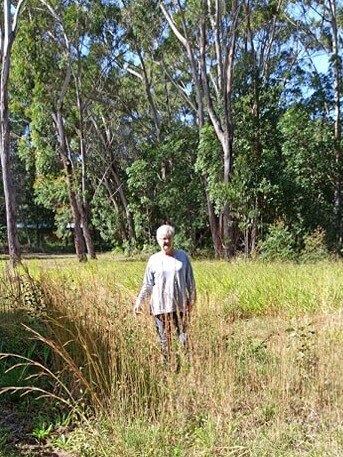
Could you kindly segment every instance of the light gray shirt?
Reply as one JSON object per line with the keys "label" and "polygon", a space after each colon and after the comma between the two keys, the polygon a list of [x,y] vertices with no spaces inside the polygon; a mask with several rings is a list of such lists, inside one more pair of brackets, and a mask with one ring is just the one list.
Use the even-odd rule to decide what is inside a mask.
{"label": "light gray shirt", "polygon": [[151,311],[153,315],[157,315],[172,312],[178,310],[183,313],[189,303],[193,304],[195,300],[195,283],[191,263],[186,253],[182,250],[175,250],[172,256],[159,252],[152,255],[149,260],[146,269],[143,281],[143,285],[135,304],[140,306],[147,298],[151,298]]}

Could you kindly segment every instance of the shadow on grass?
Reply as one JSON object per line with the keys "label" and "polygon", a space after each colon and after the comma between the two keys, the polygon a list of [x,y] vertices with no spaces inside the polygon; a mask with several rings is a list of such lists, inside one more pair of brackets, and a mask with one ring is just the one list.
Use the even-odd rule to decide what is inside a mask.
{"label": "shadow on grass", "polygon": [[[7,392],[0,395],[0,457],[31,457],[35,456],[48,457],[67,457],[71,455],[63,451],[54,450],[47,444],[38,442],[33,433],[37,420],[41,415],[48,415],[55,407],[46,399],[37,400],[31,395],[23,395],[21,391]],[[30,337],[22,324],[33,326],[39,326],[38,322],[25,311],[7,307],[0,312],[0,352],[4,354],[15,354],[31,359],[46,360],[49,355],[46,351],[46,347]],[[13,387],[23,387],[42,383],[42,379],[34,380],[30,377],[34,372],[34,367],[16,365],[21,360],[14,356],[9,356],[0,359],[0,388]]]}
{"label": "shadow on grass", "polygon": [[[28,441],[28,435],[32,432],[33,422],[33,412],[30,406],[33,400],[26,397],[22,397],[18,391],[12,394],[8,393],[3,393],[0,397],[0,443],[1,457],[21,455],[15,448],[17,443]],[[22,325],[32,323],[32,318],[30,318],[25,310],[12,309],[6,305],[0,313],[0,352],[4,354],[16,354],[26,357],[31,358],[37,350],[36,342],[29,339],[27,333]],[[10,356],[0,359],[0,389],[8,387],[22,387],[29,384],[25,379],[31,374],[26,367],[18,366],[12,369],[10,369],[21,361],[14,356]]]}

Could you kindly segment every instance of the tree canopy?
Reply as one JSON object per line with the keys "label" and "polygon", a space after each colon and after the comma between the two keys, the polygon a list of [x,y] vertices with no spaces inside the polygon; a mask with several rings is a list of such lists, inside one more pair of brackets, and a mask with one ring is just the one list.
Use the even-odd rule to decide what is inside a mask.
{"label": "tree canopy", "polygon": [[[161,1],[25,0],[4,5],[2,18],[8,17],[16,27],[10,49],[5,52],[6,30],[4,19],[1,28],[2,75],[8,69],[8,83],[1,85],[2,126],[8,112],[8,131],[2,127],[2,170],[11,169],[12,181],[7,173],[3,174],[1,223],[4,249],[12,249],[3,229],[18,230],[20,243],[31,248],[48,249],[50,242],[62,248],[73,240],[80,261],[95,256],[95,250],[122,248],[127,250],[140,249],[153,243],[156,228],[166,221],[176,226],[179,245],[191,251],[202,250],[227,258],[243,252],[247,256],[262,252],[277,232],[290,242],[292,252],[301,251],[309,238],[319,234],[327,249],[340,254],[343,246],[341,105],[342,91],[342,43],[343,5],[337,0],[309,1],[224,0]],[[18,197],[8,204],[8,185]]]}

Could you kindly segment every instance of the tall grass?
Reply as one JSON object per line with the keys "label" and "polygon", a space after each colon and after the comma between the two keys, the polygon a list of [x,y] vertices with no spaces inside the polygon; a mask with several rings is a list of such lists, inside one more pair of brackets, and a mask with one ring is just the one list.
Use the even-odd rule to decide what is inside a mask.
{"label": "tall grass", "polygon": [[42,329],[33,331],[32,336],[50,347],[49,370],[59,377],[53,394],[64,396],[89,419],[69,437],[69,446],[78,448],[84,456],[268,456],[343,456],[342,424],[343,388],[343,323],[342,318],[343,284],[342,265],[338,263],[324,263],[312,265],[206,262],[194,262],[198,291],[198,302],[190,323],[191,347],[190,364],[175,342],[174,354],[179,353],[183,363],[180,371],[175,371],[176,359],[166,368],[163,363],[152,320],[147,309],[145,315],[135,318],[131,312],[132,302],[139,289],[144,268],[144,262],[117,262],[106,259],[80,268],[70,264],[66,270],[50,265],[38,274],[37,264],[31,271],[38,278],[44,308]]}

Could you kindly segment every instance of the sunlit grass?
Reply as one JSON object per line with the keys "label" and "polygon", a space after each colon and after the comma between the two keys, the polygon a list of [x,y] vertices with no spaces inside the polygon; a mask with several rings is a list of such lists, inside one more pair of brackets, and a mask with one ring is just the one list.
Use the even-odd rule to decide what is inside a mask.
{"label": "sunlit grass", "polygon": [[127,260],[108,255],[82,266],[72,258],[62,259],[28,260],[25,265],[39,282],[46,305],[46,332],[36,336],[49,346],[53,354],[52,367],[69,390],[75,406],[83,411],[83,423],[68,437],[68,446],[79,451],[84,456],[252,456],[343,456],[343,373],[341,369],[343,361],[343,265],[337,261],[309,265],[242,262],[193,261],[198,290],[198,302],[190,323],[191,345],[191,363],[180,353],[182,369],[176,373],[176,352],[169,368],[164,369],[152,319],[147,308],[144,315],[136,319],[131,313],[132,304],[140,288],[146,262]]}
{"label": "sunlit grass", "polygon": [[[222,307],[228,312],[245,317],[260,315],[274,315],[278,314],[295,315],[304,312],[332,309],[336,308],[343,303],[343,264],[339,262],[324,262],[312,264],[272,263],[238,261],[229,263],[222,261],[203,261],[195,260],[193,264],[200,303],[206,301],[207,306]],[[27,261],[30,271],[36,274],[43,270],[48,270],[53,277],[65,277],[66,283],[70,280],[77,281],[83,278],[95,282],[101,281],[107,285],[120,290],[127,298],[134,299],[140,288],[145,267],[147,261],[126,259],[107,254],[82,266],[72,257],[50,260],[33,260]]]}

